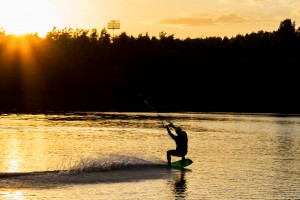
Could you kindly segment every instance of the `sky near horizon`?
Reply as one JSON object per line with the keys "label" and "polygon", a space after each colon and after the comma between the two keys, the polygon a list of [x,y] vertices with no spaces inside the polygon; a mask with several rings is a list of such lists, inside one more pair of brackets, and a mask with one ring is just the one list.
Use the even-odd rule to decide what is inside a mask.
{"label": "sky near horizon", "polygon": [[0,0],[0,28],[2,28],[9,34],[37,33],[41,36],[52,30],[54,26],[60,29],[68,27],[74,28],[89,29],[95,28],[100,30],[107,27],[107,23],[111,20],[120,20],[121,26],[121,30],[115,30],[115,34],[125,32],[129,35],[136,36],[147,33],[151,36],[158,36],[160,32],[164,32],[168,34],[174,34],[174,38],[192,38],[216,36],[223,37],[232,37],[238,34],[245,34],[260,31],[274,31],[278,29],[280,22],[286,19],[290,19],[296,23],[296,28],[298,28],[300,23],[300,0],[212,0],[208,1],[202,0],[116,0]]}

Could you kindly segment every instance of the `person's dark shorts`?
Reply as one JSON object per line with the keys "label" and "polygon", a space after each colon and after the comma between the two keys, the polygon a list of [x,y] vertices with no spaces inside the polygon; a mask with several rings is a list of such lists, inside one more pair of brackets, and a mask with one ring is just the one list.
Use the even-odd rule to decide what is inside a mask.
{"label": "person's dark shorts", "polygon": [[170,155],[181,157],[186,155],[188,153],[185,151],[171,150],[168,151]]}

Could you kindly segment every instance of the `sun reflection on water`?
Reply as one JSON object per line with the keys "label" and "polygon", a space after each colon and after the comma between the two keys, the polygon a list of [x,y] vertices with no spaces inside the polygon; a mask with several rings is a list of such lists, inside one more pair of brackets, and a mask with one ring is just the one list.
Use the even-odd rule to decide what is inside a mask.
{"label": "sun reflection on water", "polygon": [[9,200],[13,200],[11,199],[16,200],[22,200],[24,199],[24,195],[23,191],[15,191],[11,192],[3,192],[3,195],[4,199]]}
{"label": "sun reflection on water", "polygon": [[20,154],[20,143],[16,137],[14,136],[9,137],[11,138],[6,138],[8,139],[6,144],[3,147],[3,154],[5,157],[4,156],[3,166],[0,165],[0,170],[1,168],[6,172],[19,172],[20,170],[22,156]]}
{"label": "sun reflection on water", "polygon": [[18,172],[20,170],[19,166],[20,160],[16,159],[11,159],[6,161],[7,169],[4,171],[11,172]]}

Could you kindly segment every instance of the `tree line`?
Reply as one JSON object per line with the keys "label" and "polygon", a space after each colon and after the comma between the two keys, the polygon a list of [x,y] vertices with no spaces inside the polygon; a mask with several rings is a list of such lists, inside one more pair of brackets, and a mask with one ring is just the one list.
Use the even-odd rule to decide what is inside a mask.
{"label": "tree line", "polygon": [[228,38],[214,37],[177,39],[171,34],[161,32],[158,37],[150,36],[146,33],[135,37],[127,35],[125,31],[113,38],[105,28],[99,32],[95,29],[90,30],[66,28],[60,30],[54,28],[42,39],[36,34],[30,34],[20,37],[6,34],[4,30],[0,31],[0,111],[9,112],[13,110],[23,112],[86,110],[95,111],[151,111],[139,94],[154,106],[160,112],[178,111],[201,112],[259,112],[282,113],[300,113],[298,90],[299,83],[297,74],[300,63],[300,28],[296,28],[295,22],[290,19],[285,19],[280,24],[277,30],[272,32],[260,31]]}

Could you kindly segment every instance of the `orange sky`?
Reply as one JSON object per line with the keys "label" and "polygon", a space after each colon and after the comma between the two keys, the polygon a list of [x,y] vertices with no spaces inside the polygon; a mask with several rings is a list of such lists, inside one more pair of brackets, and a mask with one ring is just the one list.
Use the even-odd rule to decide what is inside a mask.
{"label": "orange sky", "polygon": [[300,8],[300,4],[299,0],[198,0],[124,0],[0,0],[0,28],[4,28],[7,33],[19,34],[36,32],[42,37],[55,26],[60,29],[67,27],[89,29],[96,28],[100,30],[107,27],[108,21],[113,19],[120,20],[121,24],[121,30],[115,32],[115,34],[122,32],[135,36],[147,33],[151,36],[156,36],[163,31],[169,34],[173,34],[177,38],[193,38],[211,36],[232,36],[254,32],[261,30],[268,31],[275,31],[279,26],[280,22],[285,19],[289,18],[296,22],[296,27],[299,27]]}

